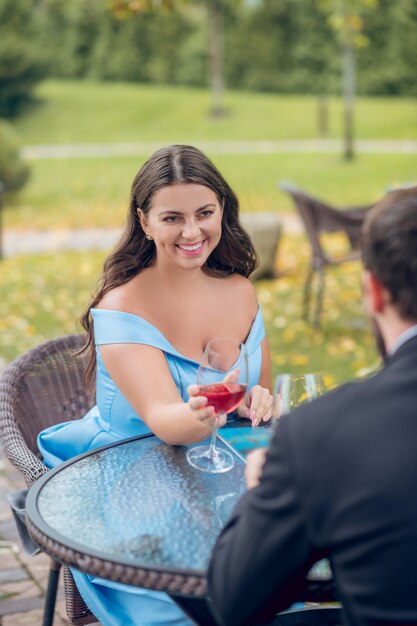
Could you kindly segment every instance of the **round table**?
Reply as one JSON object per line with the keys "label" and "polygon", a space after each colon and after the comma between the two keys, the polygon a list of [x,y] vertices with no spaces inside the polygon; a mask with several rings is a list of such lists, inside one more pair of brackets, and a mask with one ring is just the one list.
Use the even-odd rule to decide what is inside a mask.
{"label": "round table", "polygon": [[[192,617],[200,624],[214,624],[207,608],[207,592],[206,571],[212,549],[218,535],[230,516],[234,506],[245,490],[244,463],[236,454],[234,467],[228,472],[217,474],[202,472],[189,465],[185,456],[187,447],[168,445],[153,435],[142,435],[91,451],[67,461],[44,475],[30,489],[26,504],[26,513],[29,532],[37,544],[54,559],[83,572],[127,584],[166,592]],[[313,573],[309,591],[318,585],[322,596],[323,584]],[[218,439],[218,446],[226,445]]]}

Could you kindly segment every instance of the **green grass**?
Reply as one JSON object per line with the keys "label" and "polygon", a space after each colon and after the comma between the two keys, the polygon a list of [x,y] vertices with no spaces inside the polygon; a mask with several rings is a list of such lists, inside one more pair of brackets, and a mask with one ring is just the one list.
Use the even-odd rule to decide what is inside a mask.
{"label": "green grass", "polygon": [[[35,94],[39,103],[16,121],[16,127],[24,144],[94,143],[119,142],[196,142],[205,140],[310,139],[317,137],[317,99],[312,96],[299,96],[230,91],[226,93],[225,104],[230,114],[222,119],[213,119],[208,116],[210,100],[208,90],[177,87],[116,83],[103,83],[72,81],[46,81],[39,86]],[[417,109],[415,100],[402,98],[358,98],[356,104],[356,133],[358,137],[377,139],[402,139],[417,138]],[[330,98],[329,103],[329,137],[340,137],[342,133],[342,105],[340,99]]]}
{"label": "green grass", "polygon": [[[38,87],[39,103],[15,122],[23,145],[69,143],[154,142],[159,143],[182,142],[196,143],[207,140],[307,139],[316,137],[317,101],[311,97],[228,92],[226,98],[229,115],[221,120],[211,120],[207,114],[210,105],[208,92],[203,90],[120,84],[66,81],[48,81]],[[359,267],[356,263],[328,273],[323,328],[317,332],[300,319],[302,288],[308,253],[305,239],[290,236],[286,232],[280,249],[279,268],[284,275],[279,280],[258,282],[256,287],[263,309],[272,353],[273,373],[288,371],[322,371],[330,385],[367,373],[377,362],[373,341],[361,306]],[[291,201],[275,187],[278,180],[290,180],[334,204],[366,204],[377,200],[388,187],[416,179],[416,155],[363,154],[350,164],[336,154],[223,155],[212,153],[211,157],[239,195],[243,211],[293,211]],[[79,331],[76,321],[87,304],[99,274],[105,255],[91,252],[16,257],[2,261],[0,280],[0,356],[8,361],[47,338]],[[148,154],[132,158],[100,158],[33,161],[31,181],[5,210],[4,223],[9,228],[43,229],[121,226],[124,222],[132,178]],[[397,139],[417,137],[416,103],[412,99],[358,99],[356,114],[357,137]],[[341,102],[334,99],[330,103],[330,137],[341,136]]]}
{"label": "green grass", "polygon": [[[364,374],[378,364],[372,338],[361,305],[359,263],[352,263],[341,269],[328,272],[322,330],[314,330],[300,318],[302,288],[305,275],[308,250],[304,238],[286,236],[283,240],[277,265],[284,276],[277,280],[256,282],[258,297],[263,309],[272,356],[273,376],[280,372],[321,371],[330,386]],[[105,253],[64,253],[56,255],[21,256],[3,261],[0,283],[0,356],[8,362],[29,348],[48,338],[80,331],[76,321],[87,304],[100,272]]]}
{"label": "green grass", "polygon": [[[37,89],[38,103],[15,121],[23,145],[71,143],[151,142],[155,143],[186,142],[197,144],[207,140],[250,140],[300,138],[316,138],[317,99],[310,96],[288,96],[242,92],[226,92],[226,99],[229,115],[216,121],[208,116],[209,96],[208,90],[118,83],[97,83],[85,81],[45,81]],[[416,179],[417,155],[361,154],[351,163],[345,162],[340,154],[249,154],[227,155],[215,153],[213,148],[212,158],[238,194],[243,211],[269,211],[284,212],[292,210],[290,199],[276,189],[277,180],[291,180],[312,193],[336,205],[371,203],[382,196],[387,187]],[[46,229],[50,228],[113,227],[123,223],[127,209],[130,185],[135,173],[152,151],[150,147],[143,156],[36,160],[31,163],[31,181],[14,200],[9,200],[5,215],[5,227]],[[357,101],[356,124],[357,136],[365,138],[417,138],[417,109],[415,100],[400,99],[362,98]],[[341,136],[341,100],[331,99],[329,103],[331,137]]]}
{"label": "green grass", "polygon": [[[242,211],[266,211],[287,212],[293,210],[290,199],[277,189],[277,181],[282,179],[295,182],[310,192],[336,205],[372,203],[384,194],[386,188],[416,178],[416,155],[363,154],[351,163],[346,164],[338,154],[278,154],[274,155],[210,155],[240,197]],[[30,182],[5,211],[4,220],[6,227],[47,229],[54,228],[111,227],[123,225],[128,206],[130,185],[137,170],[145,159],[144,157],[40,160],[32,162],[32,173]]]}

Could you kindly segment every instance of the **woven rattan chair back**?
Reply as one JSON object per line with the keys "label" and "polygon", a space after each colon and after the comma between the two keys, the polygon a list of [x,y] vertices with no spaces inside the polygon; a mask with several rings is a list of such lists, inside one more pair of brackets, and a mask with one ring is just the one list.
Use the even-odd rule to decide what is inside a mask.
{"label": "woven rattan chair back", "polygon": [[[81,418],[95,403],[93,394],[87,394],[83,379],[86,364],[85,355],[75,355],[83,345],[85,339],[83,335],[68,335],[43,343],[17,358],[5,371],[0,380],[0,443],[6,456],[22,475],[29,486],[48,470],[41,459],[36,443],[39,432],[49,426],[67,421]],[[64,567],[65,594],[67,613],[71,623],[81,626],[97,621],[83,601],[75,585],[70,571]]]}
{"label": "woven rattan chair back", "polygon": [[[315,326],[319,326],[324,292],[324,271],[326,267],[331,265],[336,266],[360,258],[360,245],[362,225],[370,205],[366,206],[345,208],[336,208],[308,194],[292,183],[282,182],[278,184],[280,189],[290,195],[304,226],[311,250],[310,266],[304,287],[303,310],[303,317],[307,320],[311,318],[310,311],[310,300],[312,283],[315,273],[318,277],[315,312],[312,321]],[[349,248],[347,254],[333,258],[327,253],[322,244],[320,237],[321,233],[342,233],[347,237]]]}

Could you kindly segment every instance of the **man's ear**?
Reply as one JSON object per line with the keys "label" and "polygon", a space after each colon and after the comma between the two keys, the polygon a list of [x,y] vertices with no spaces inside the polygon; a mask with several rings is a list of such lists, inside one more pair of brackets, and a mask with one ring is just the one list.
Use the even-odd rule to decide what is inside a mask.
{"label": "man's ear", "polygon": [[386,291],[381,283],[371,271],[365,269],[363,280],[364,293],[371,313],[376,314],[383,312],[386,302]]}

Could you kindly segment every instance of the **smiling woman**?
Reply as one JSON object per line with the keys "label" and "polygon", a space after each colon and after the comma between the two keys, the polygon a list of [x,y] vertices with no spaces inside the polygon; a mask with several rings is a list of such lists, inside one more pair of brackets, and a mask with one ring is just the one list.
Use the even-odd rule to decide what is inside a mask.
{"label": "smiling woman", "polygon": [[[47,466],[53,466],[77,454],[108,443],[151,431],[170,444],[189,444],[209,437],[213,420],[213,409],[195,386],[198,369],[206,344],[215,337],[226,337],[243,346],[249,357],[248,393],[238,408],[239,415],[250,419],[254,426],[270,418],[272,405],[270,390],[270,362],[262,315],[253,287],[248,278],[256,266],[256,254],[249,238],[239,222],[237,198],[223,177],[205,155],[191,146],[170,146],[157,151],[141,168],[133,181],[128,219],[120,243],[106,261],[100,285],[81,321],[87,332],[86,349],[91,360],[86,377],[90,383],[96,378],[97,405],[82,419],[55,426],[39,434],[39,446]],[[74,578],[86,603],[103,626],[131,626],[145,623],[150,626],[190,625],[189,621],[165,594],[113,584],[99,579],[92,580],[75,571]]]}
{"label": "smiling woman", "polygon": [[221,227],[223,208],[214,192],[209,188],[193,183],[180,183],[159,189],[153,196],[152,209],[147,216],[142,210],[138,209],[140,222],[148,240],[154,240],[158,252],[155,264],[161,268],[161,264],[168,264],[168,270],[177,265],[185,269],[193,267],[189,260],[194,259],[198,267],[204,265],[210,255],[219,243],[222,231]]}

